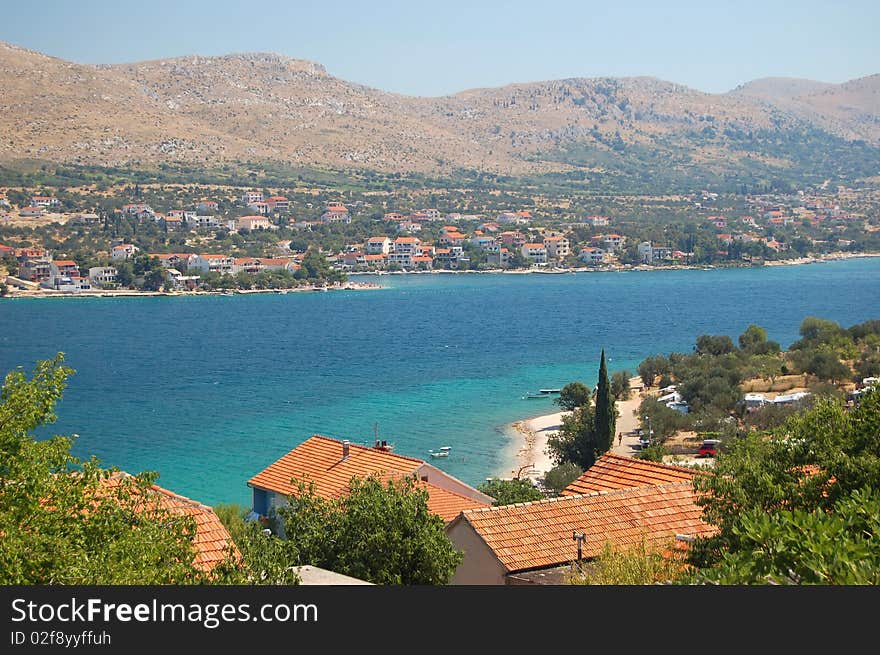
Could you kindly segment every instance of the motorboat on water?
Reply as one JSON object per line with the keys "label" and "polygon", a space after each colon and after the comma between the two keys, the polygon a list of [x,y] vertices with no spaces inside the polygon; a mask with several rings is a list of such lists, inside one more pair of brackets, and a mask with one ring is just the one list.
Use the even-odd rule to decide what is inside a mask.
{"label": "motorboat on water", "polygon": [[443,457],[448,457],[450,452],[451,448],[450,446],[443,446],[436,450],[432,450],[428,451],[431,457],[436,457],[434,458]]}

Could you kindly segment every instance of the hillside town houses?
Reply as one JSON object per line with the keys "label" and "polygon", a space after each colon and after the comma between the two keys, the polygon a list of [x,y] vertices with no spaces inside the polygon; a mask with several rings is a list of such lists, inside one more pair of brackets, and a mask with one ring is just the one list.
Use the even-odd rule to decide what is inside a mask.
{"label": "hillside town houses", "polygon": [[[167,280],[174,288],[184,279],[186,286],[197,286],[200,274],[255,274],[261,271],[295,270],[305,251],[291,251],[289,235],[299,233],[298,243],[314,241],[311,234],[330,229],[340,230],[356,221],[370,236],[352,239],[335,252],[320,248],[331,268],[348,272],[467,270],[478,268],[555,270],[561,269],[691,265],[697,254],[679,245],[627,236],[626,224],[606,215],[593,214],[571,222],[554,221],[531,209],[508,209],[482,214],[422,207],[409,211],[389,211],[367,217],[359,212],[364,202],[331,200],[310,207],[310,215],[293,216],[289,197],[250,188],[231,198],[202,197],[187,206],[172,206],[158,212],[150,202],[127,202],[108,212],[68,212],[70,224],[106,223],[122,216],[129,220],[152,222],[174,238],[205,245],[216,234],[216,248],[192,247],[185,253],[152,252],[166,270],[176,271]],[[851,249],[857,244],[851,233],[840,235],[855,225],[868,234],[880,229],[876,221],[846,210],[834,199],[812,195],[746,197],[746,211],[735,214],[706,211],[701,205],[715,201],[711,194],[705,193],[693,206],[707,215],[700,219],[714,237],[710,254],[721,261],[787,257],[800,228],[824,230],[819,238],[811,234],[806,246],[820,252]],[[65,253],[4,244],[6,268],[13,285],[37,284],[47,288],[77,292],[89,287],[112,288],[119,280],[112,269],[146,252],[135,238],[114,243],[83,275],[67,266],[53,267],[54,260],[69,261]],[[58,198],[48,193],[27,194],[17,209],[3,196],[3,215],[36,220],[60,211]],[[271,234],[284,230],[288,231],[265,241],[260,253],[222,252],[224,235]],[[705,259],[707,249],[704,244],[699,255]]]}

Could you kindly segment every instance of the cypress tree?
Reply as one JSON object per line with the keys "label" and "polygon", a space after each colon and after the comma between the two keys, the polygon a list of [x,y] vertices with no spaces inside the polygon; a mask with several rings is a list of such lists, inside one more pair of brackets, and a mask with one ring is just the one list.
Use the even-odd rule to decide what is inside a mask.
{"label": "cypress tree", "polygon": [[611,448],[615,434],[616,422],[616,410],[606,365],[605,356],[603,348],[601,355],[594,416],[594,430],[597,456],[603,454]]}

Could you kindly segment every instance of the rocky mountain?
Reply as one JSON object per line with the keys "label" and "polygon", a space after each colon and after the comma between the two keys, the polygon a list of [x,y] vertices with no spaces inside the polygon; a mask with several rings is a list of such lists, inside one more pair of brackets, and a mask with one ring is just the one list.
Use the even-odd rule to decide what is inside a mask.
{"label": "rocky mountain", "polygon": [[207,57],[196,56],[112,66],[75,64],[0,42],[0,161],[31,159],[99,165],[145,165],[172,161],[212,167],[231,161],[280,162],[298,166],[438,174],[464,170],[514,175],[555,174],[591,181],[602,174],[664,179],[673,172],[715,175],[768,175],[820,166],[844,168],[852,175],[878,174],[880,158],[880,74],[836,85],[779,78],[757,80],[724,94],[709,94],[653,78],[578,78],[470,90],[446,97],[420,98],[388,93],[333,77],[319,64],[263,53]]}

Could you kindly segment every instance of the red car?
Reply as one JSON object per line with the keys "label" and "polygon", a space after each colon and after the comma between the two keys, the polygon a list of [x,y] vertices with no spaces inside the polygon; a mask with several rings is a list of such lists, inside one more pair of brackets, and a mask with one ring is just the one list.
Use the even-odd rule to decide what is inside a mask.
{"label": "red car", "polygon": [[714,439],[708,439],[703,441],[700,447],[698,452],[699,456],[715,456],[717,453],[720,444],[720,440]]}

